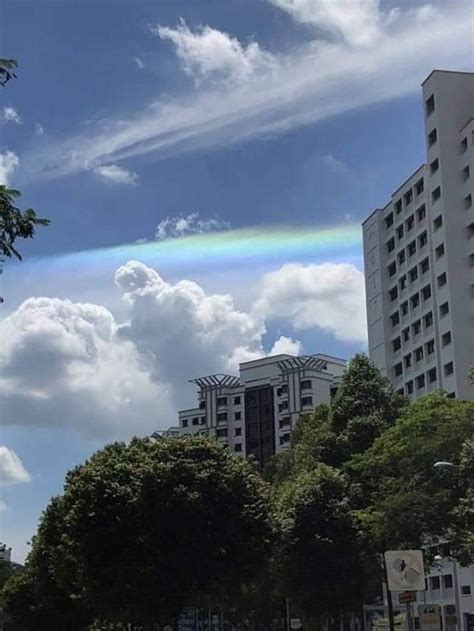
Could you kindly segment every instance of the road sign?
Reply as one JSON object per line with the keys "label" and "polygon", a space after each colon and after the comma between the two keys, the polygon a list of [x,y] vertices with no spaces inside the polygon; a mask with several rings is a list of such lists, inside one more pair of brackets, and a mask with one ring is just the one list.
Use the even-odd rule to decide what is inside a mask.
{"label": "road sign", "polygon": [[300,618],[292,618],[290,621],[290,629],[295,631],[301,629],[302,625],[301,620]]}
{"label": "road sign", "polygon": [[391,591],[416,591],[425,589],[425,579],[423,559],[423,555],[421,550],[399,550],[397,551],[388,551],[384,554],[387,573],[388,583],[388,589]]}
{"label": "road sign", "polygon": [[398,595],[400,605],[401,604],[406,604],[417,601],[416,600],[416,592],[412,591],[406,591],[399,593],[399,597]]}
{"label": "road sign", "polygon": [[418,608],[418,614],[420,623],[421,631],[441,631],[441,615],[440,606],[436,604],[430,604],[426,605],[420,605]]}

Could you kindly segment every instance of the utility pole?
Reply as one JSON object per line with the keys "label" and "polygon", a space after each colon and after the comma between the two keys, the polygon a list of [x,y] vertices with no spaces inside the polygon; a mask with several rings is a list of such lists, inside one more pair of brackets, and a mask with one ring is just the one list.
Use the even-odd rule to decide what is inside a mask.
{"label": "utility pole", "polygon": [[390,631],[395,631],[395,626],[393,606],[392,597],[391,591],[389,590],[388,583],[388,575],[386,563],[385,559],[385,555],[381,555],[383,556],[383,565],[384,579],[386,587],[387,601],[388,608],[389,628]]}
{"label": "utility pole", "polygon": [[286,607],[286,627],[287,631],[290,631],[290,601],[289,597],[286,597],[285,601]]}

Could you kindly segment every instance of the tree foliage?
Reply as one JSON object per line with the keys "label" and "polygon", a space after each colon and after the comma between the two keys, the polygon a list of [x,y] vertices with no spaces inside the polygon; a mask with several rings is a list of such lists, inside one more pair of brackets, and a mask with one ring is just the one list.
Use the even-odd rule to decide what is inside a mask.
{"label": "tree foliage", "polygon": [[0,58],[0,85],[5,86],[7,82],[14,78],[17,76],[14,72],[18,65],[16,59],[10,59]]}

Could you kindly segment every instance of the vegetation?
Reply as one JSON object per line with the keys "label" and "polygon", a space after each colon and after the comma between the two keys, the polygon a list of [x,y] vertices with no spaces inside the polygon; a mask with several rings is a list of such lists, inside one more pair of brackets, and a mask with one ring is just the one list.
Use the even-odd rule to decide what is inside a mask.
{"label": "vegetation", "polygon": [[17,61],[14,59],[8,59],[0,58],[0,85],[5,86],[7,82],[16,77],[16,75],[14,71],[17,67]]}

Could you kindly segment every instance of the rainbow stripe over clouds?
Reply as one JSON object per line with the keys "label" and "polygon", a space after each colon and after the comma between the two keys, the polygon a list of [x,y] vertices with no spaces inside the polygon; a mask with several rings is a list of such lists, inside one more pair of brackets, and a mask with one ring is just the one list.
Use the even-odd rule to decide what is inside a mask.
{"label": "rainbow stripe over clouds", "polygon": [[30,264],[42,268],[54,265],[55,272],[107,268],[119,265],[130,260],[138,260],[157,267],[202,268],[214,264],[225,265],[238,264],[248,266],[265,264],[270,262],[316,260],[324,256],[330,257],[359,254],[362,237],[360,225],[343,224],[338,226],[321,228],[312,226],[298,227],[261,227],[245,228],[212,233],[179,237],[142,243],[126,244],[110,247],[52,256],[34,260],[30,259]]}

